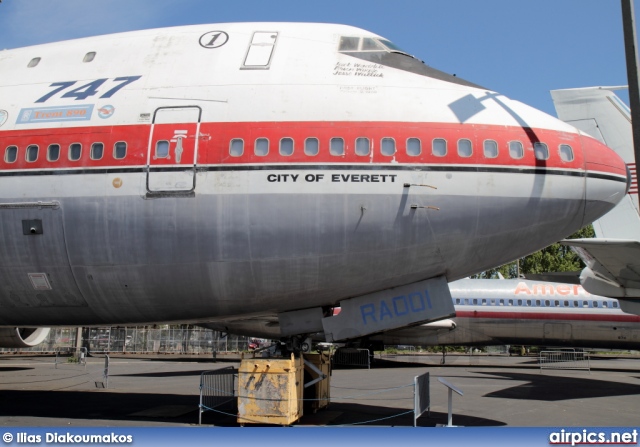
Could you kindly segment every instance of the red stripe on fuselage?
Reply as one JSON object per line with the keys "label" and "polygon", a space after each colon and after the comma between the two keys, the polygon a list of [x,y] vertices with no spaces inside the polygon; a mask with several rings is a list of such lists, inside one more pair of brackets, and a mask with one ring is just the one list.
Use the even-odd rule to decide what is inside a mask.
{"label": "red stripe on fuselage", "polygon": [[610,322],[633,323],[640,323],[640,316],[632,315],[610,314],[589,312],[589,313],[528,312],[508,311],[484,311],[486,310],[472,311],[467,310],[461,311],[456,308],[456,317],[461,318],[471,318],[475,319],[479,318],[488,319],[530,320],[581,321],[597,321]]}
{"label": "red stripe on fuselage", "polygon": [[[524,168],[585,169],[579,135],[539,129],[525,129],[518,127],[432,123],[360,122],[267,122],[245,123],[201,123],[197,163],[204,165],[247,164],[321,164],[344,163],[389,164],[481,165]],[[0,170],[58,169],[104,167],[137,167],[146,165],[151,124],[138,125],[109,126],[0,131],[0,150],[4,151],[7,146],[16,145],[19,149],[17,161],[9,164],[0,156]],[[550,156],[548,160],[538,160],[534,157],[532,136],[548,145]],[[355,140],[360,137],[370,138],[373,155],[355,155]],[[448,147],[446,157],[437,157],[432,154],[431,145],[434,138],[447,139]],[[345,156],[334,156],[329,153],[330,138],[343,138],[345,142]],[[460,139],[470,139],[473,144],[473,154],[470,158],[458,155],[456,142]],[[259,157],[253,153],[256,138],[267,138],[271,142],[268,155]],[[422,152],[418,157],[406,154],[406,140],[417,137],[422,143]],[[312,156],[304,154],[304,140],[311,137],[319,139],[320,150],[318,155]],[[281,138],[293,138],[295,148],[293,155],[287,156],[279,154],[278,145]],[[486,139],[498,142],[499,154],[494,158],[486,158],[483,153],[483,143]],[[509,141],[522,141],[524,148],[524,157],[516,160],[510,156],[508,145]],[[397,152],[392,156],[381,155],[381,138],[394,138]],[[229,154],[230,139],[244,139],[244,153],[237,158]],[[570,144],[574,150],[574,160],[570,162],[561,161],[559,154],[559,144]],[[98,161],[90,159],[90,145],[98,141],[105,145],[104,157]],[[119,141],[127,141],[127,158],[119,160],[113,157],[113,145]],[[68,148],[71,143],[82,143],[83,149],[80,161],[69,161]],[[60,160],[52,162],[47,160],[47,146],[54,143],[61,146]],[[39,145],[39,156],[36,162],[26,162],[25,155],[27,145]],[[594,167],[597,172],[625,175],[627,174],[605,164]],[[183,160],[182,165],[192,164],[193,160]],[[182,124],[174,124],[176,130]]]}

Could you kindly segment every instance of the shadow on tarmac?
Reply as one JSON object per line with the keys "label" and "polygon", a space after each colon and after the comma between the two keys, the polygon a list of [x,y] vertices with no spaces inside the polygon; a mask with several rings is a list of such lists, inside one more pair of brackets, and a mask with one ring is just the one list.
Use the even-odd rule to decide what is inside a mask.
{"label": "shadow on tarmac", "polygon": [[[198,396],[165,394],[111,393],[91,392],[29,391],[2,390],[0,394],[0,416],[23,417],[32,417],[70,421],[76,420],[111,421],[124,421],[145,423],[156,422],[169,426],[173,424],[198,424]],[[314,413],[305,414],[296,425],[359,426],[413,426],[413,413],[407,413],[407,409],[349,403],[333,403],[327,408]],[[203,414],[203,425],[233,427],[239,426],[235,414],[224,414],[210,411]],[[454,414],[453,421],[455,425],[474,426],[501,426],[507,424],[495,420]],[[428,427],[447,423],[447,413],[431,412],[429,417],[426,413],[418,419],[418,426]],[[159,416],[152,410],[172,407],[180,410],[177,415],[172,415],[170,410],[165,416]],[[145,411],[152,415],[146,417],[135,414]],[[272,426],[264,424],[245,424],[249,426]]]}
{"label": "shadow on tarmac", "polygon": [[[143,422],[154,421],[168,423],[197,423],[198,396],[163,394],[113,393],[91,392],[37,391],[0,390],[0,416],[51,418],[63,420],[83,419],[96,420],[138,421]],[[176,417],[138,417],[131,414],[155,408],[167,406],[189,406],[193,407],[193,412]]]}
{"label": "shadow on tarmac", "polygon": [[[361,427],[384,426],[409,427],[414,425],[413,412],[406,409],[367,405],[351,403],[331,403],[328,408],[320,410],[316,413],[305,414],[295,425],[300,426],[350,426]],[[505,426],[504,422],[490,419],[453,414],[453,424],[461,426]],[[227,427],[235,427],[239,425],[235,417],[209,412],[205,412],[202,417],[203,425],[211,425]],[[447,424],[448,413],[432,412],[429,414],[425,413],[417,420],[417,426],[424,427],[434,427],[438,424]],[[273,425],[245,423],[247,427],[270,427]]]}
{"label": "shadow on tarmac", "polygon": [[[485,397],[493,397],[507,399],[550,401],[557,401],[592,398],[636,395],[640,395],[640,385],[594,379],[576,376],[568,377],[561,377],[552,375],[497,372],[477,372],[497,377],[502,377],[510,380],[527,382],[523,384],[486,394]],[[581,371],[576,374],[589,374]]]}
{"label": "shadow on tarmac", "polygon": [[135,373],[129,374],[110,374],[110,377],[147,377],[151,378],[170,377],[181,377],[196,376],[200,376],[203,372],[218,368],[205,368],[207,369],[188,371],[180,371],[158,372]]}
{"label": "shadow on tarmac", "polygon": [[0,367],[0,373],[8,372],[25,371],[29,370],[33,370],[36,368],[24,367]]}

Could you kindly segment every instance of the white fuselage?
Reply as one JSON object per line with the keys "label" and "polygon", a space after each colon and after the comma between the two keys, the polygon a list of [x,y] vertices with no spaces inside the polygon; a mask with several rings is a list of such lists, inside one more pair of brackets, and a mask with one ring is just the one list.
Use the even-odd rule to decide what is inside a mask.
{"label": "white fuselage", "polygon": [[210,321],[337,305],[342,300],[443,275],[451,281],[519,257],[566,236],[608,211],[624,196],[627,183],[625,165],[611,150],[565,123],[522,104],[440,72],[390,48],[382,38],[364,30],[340,25],[269,23],[240,23],[190,26],[111,35],[0,52],[0,243],[0,325],[127,324],[160,321]]}

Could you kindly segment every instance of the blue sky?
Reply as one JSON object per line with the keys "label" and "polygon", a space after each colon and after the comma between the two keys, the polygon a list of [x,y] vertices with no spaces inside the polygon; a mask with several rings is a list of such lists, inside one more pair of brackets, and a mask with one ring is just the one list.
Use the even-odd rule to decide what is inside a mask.
{"label": "blue sky", "polygon": [[3,0],[0,4],[0,50],[87,36],[139,29],[192,24],[249,21],[294,21],[342,23],[361,27],[382,35],[434,67],[459,76],[555,115],[549,91],[553,89],[602,85],[626,85],[626,76],[620,6],[618,0],[539,0],[526,2],[509,0],[398,0],[394,1],[332,0],[317,1],[293,0],[260,1],[164,0]]}

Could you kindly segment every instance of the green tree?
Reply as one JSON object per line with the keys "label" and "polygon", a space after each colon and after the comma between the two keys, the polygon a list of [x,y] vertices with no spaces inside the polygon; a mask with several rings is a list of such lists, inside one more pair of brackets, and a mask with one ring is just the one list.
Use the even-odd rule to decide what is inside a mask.
{"label": "green tree", "polygon": [[[568,247],[558,243],[554,243],[546,248],[520,259],[520,274],[537,274],[551,272],[557,272],[578,271],[584,268],[584,264],[578,256]],[[498,276],[498,273],[502,274],[504,278],[516,278],[518,269],[517,261],[492,269],[485,271],[471,277],[474,278],[493,278]],[[594,237],[594,231],[592,225],[588,225],[575,233],[568,237],[568,239],[586,238],[590,238]]]}

